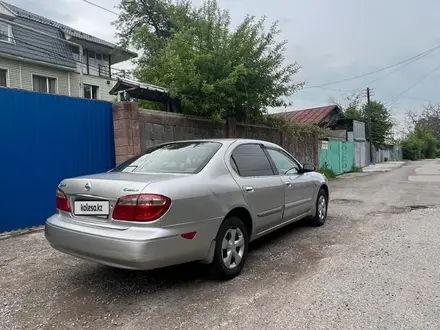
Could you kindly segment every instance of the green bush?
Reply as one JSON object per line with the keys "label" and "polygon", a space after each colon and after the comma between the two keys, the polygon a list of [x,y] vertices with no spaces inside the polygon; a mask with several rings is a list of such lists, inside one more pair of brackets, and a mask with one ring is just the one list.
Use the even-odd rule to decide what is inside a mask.
{"label": "green bush", "polygon": [[317,171],[323,174],[330,180],[330,179],[334,179],[336,177],[336,173],[331,169],[327,168],[321,168]]}
{"label": "green bush", "polygon": [[436,157],[437,153],[437,142],[435,138],[430,131],[427,130],[422,127],[416,127],[402,142],[403,159],[416,160],[427,158],[432,158]]}

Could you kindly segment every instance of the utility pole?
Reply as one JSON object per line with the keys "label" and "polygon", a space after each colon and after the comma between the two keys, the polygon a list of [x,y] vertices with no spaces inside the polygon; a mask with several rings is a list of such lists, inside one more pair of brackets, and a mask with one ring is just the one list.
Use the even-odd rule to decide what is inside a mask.
{"label": "utility pole", "polygon": [[371,94],[370,89],[371,88],[367,87],[367,101],[368,121],[368,129],[369,133],[370,149],[370,155],[371,161],[374,165],[375,164],[375,160],[374,149],[372,138],[371,116],[371,109],[370,105],[371,99],[370,101]]}

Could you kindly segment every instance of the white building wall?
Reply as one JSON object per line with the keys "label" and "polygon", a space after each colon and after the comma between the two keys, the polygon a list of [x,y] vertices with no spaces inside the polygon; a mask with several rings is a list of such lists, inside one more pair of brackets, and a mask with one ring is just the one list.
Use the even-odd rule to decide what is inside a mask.
{"label": "white building wall", "polygon": [[[57,94],[75,97],[80,97],[80,74],[76,72],[63,69],[20,60],[11,59],[0,55],[0,69],[6,69],[8,72],[8,87],[33,91],[33,82],[32,75],[38,75],[48,77],[56,78],[56,88]],[[83,83],[99,87],[98,88],[98,99],[107,101],[111,101],[115,98],[108,93],[114,85],[116,81],[103,77],[84,74],[83,77]]]}

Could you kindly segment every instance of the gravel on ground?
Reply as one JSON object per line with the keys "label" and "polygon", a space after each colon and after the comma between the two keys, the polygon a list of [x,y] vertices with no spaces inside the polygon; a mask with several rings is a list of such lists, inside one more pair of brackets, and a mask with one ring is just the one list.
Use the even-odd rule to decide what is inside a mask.
{"label": "gravel on ground", "polygon": [[407,179],[418,175],[424,167],[440,171],[440,161],[411,162],[393,171],[346,177],[331,182],[331,200],[328,221],[324,226],[317,228],[308,227],[301,221],[253,243],[245,269],[239,277],[224,283],[207,280],[202,265],[190,264],[147,272],[117,270],[78,259],[57,252],[48,245],[42,231],[0,240],[0,329],[165,329],[416,329],[440,329],[440,212],[440,190],[436,182],[423,182]]}

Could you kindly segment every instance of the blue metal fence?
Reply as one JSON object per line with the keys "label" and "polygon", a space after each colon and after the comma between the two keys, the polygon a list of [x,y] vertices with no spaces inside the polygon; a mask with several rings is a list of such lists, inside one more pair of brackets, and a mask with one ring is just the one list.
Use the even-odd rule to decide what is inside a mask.
{"label": "blue metal fence", "polygon": [[55,95],[0,88],[0,151],[2,156],[0,163],[0,232],[40,225],[55,211],[55,194],[57,186],[61,180],[67,177],[96,173],[108,170],[115,165],[112,112],[112,104],[107,102],[81,99]]}

